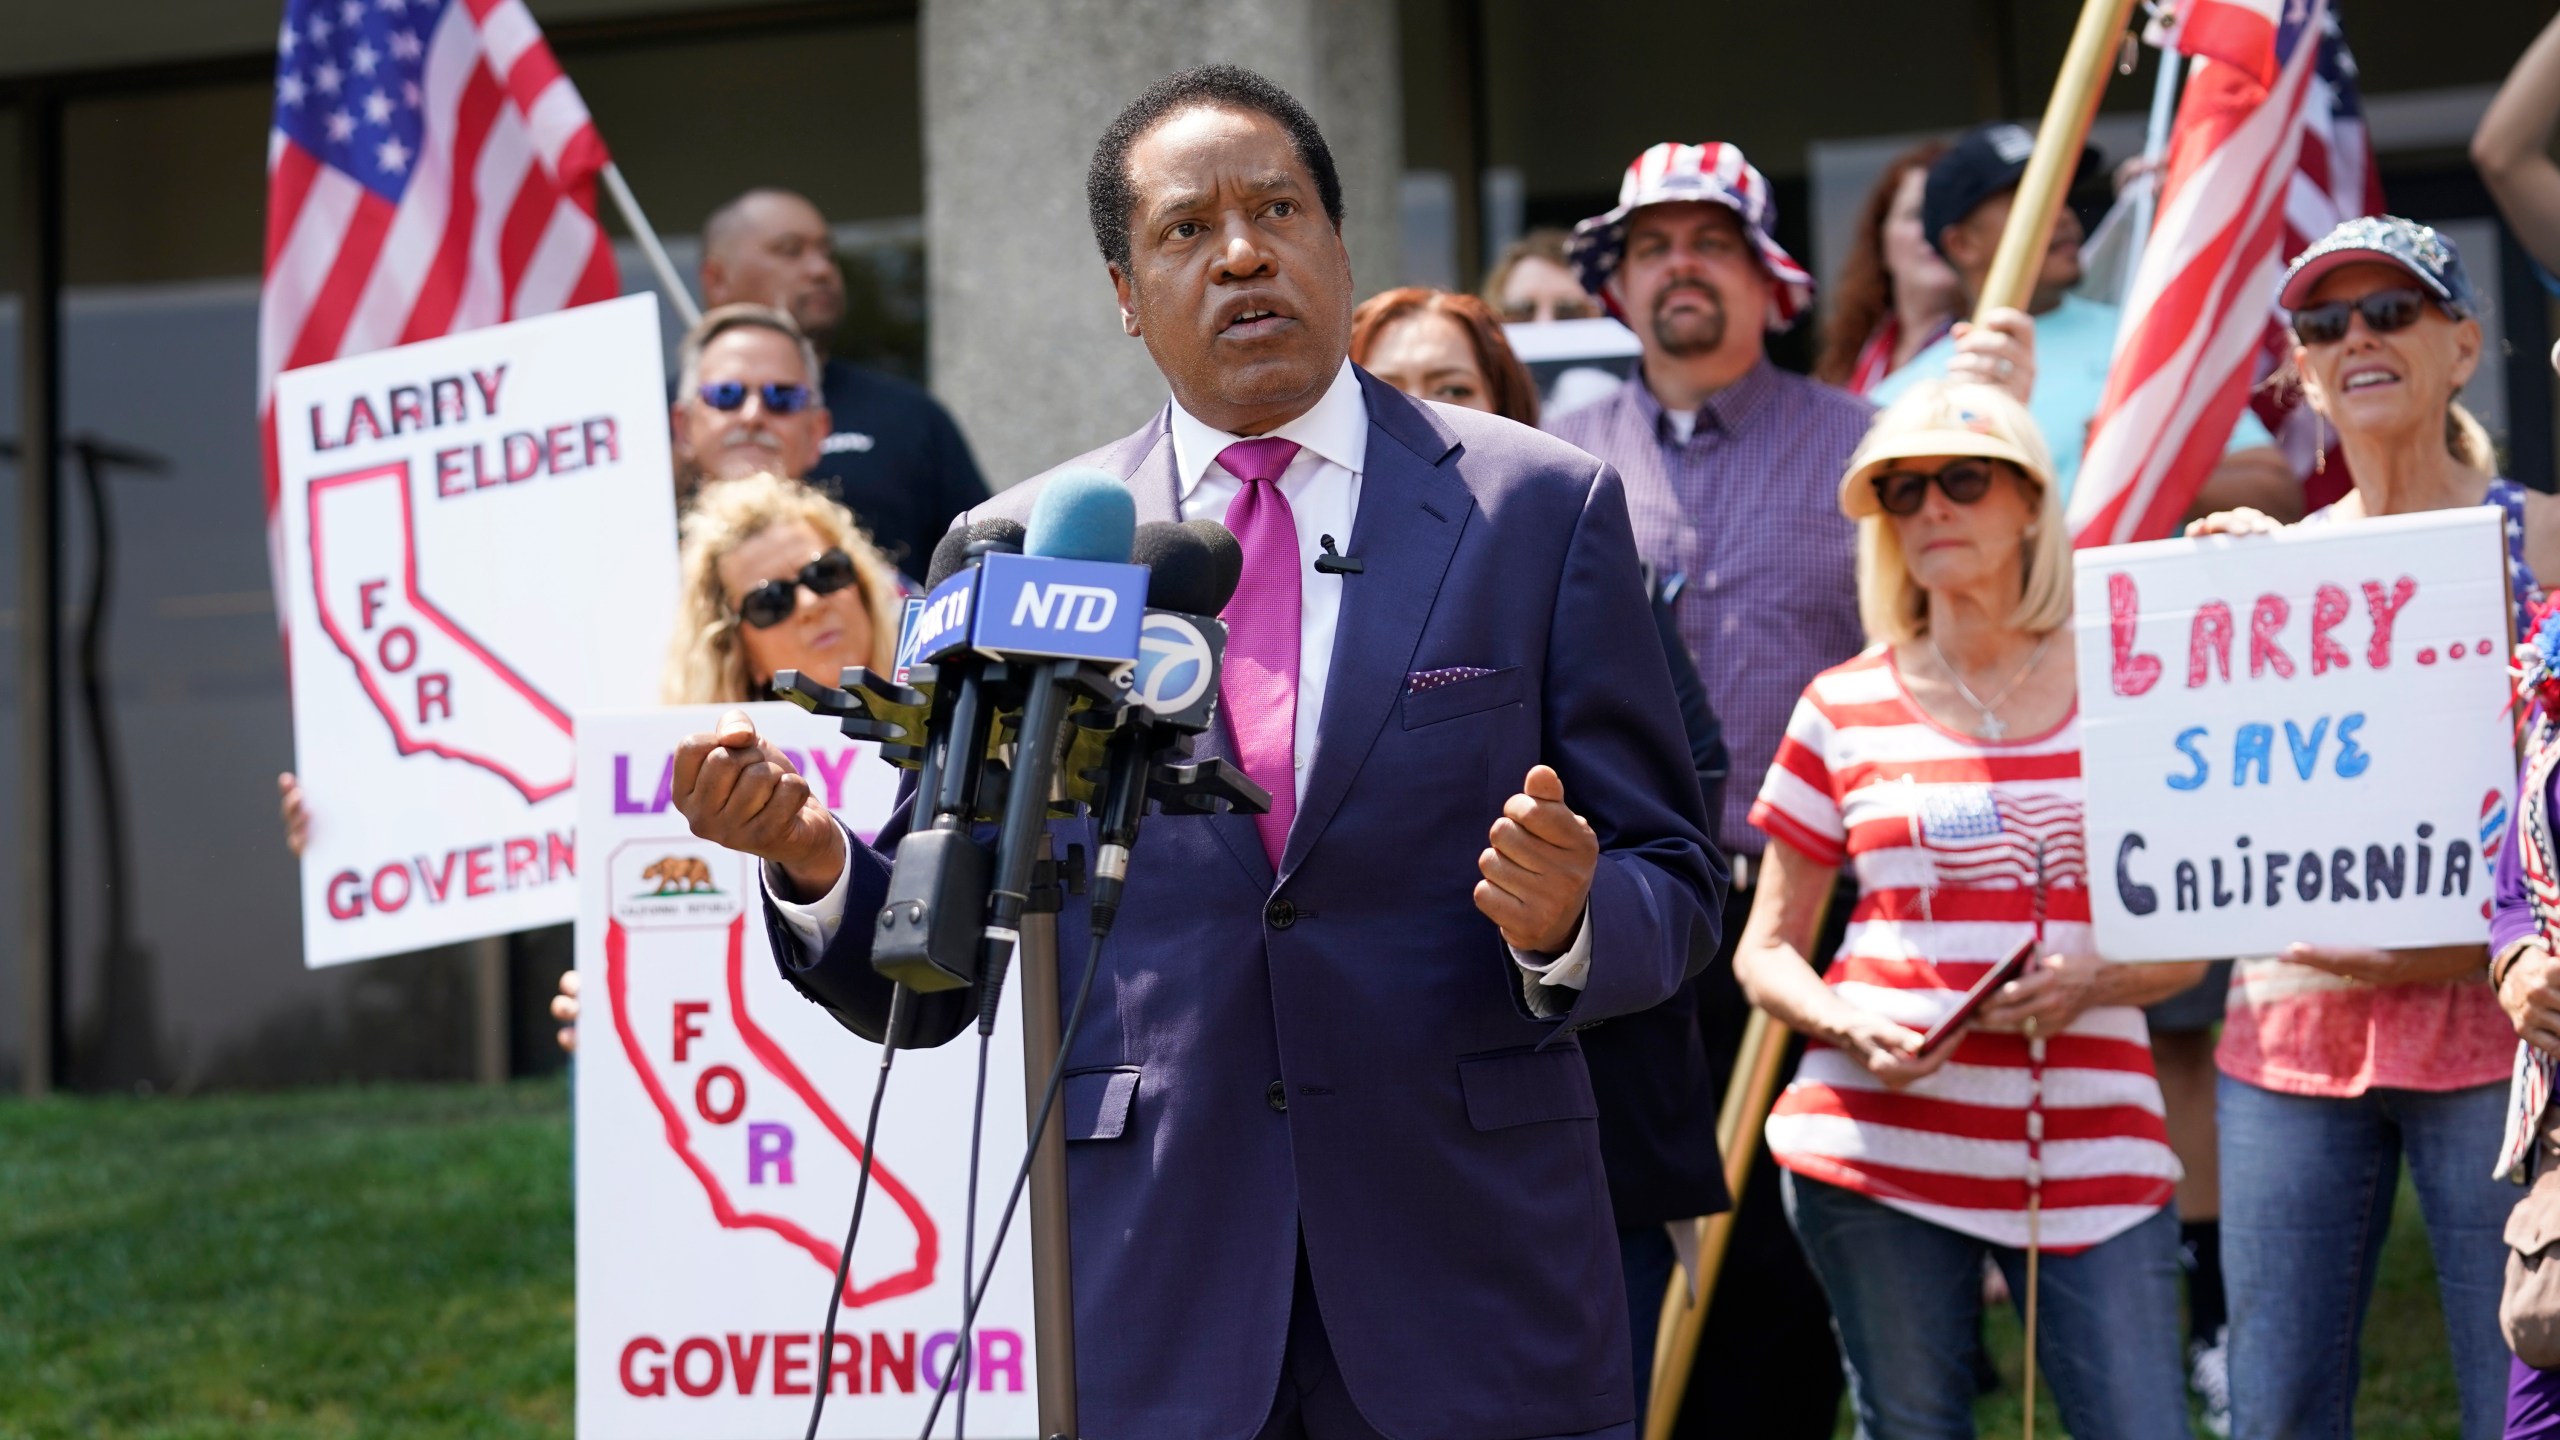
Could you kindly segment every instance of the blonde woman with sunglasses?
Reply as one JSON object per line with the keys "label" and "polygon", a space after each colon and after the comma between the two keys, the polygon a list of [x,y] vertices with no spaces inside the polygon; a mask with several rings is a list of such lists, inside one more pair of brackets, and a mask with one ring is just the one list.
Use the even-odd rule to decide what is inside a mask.
{"label": "blonde woman with sunglasses", "polygon": [[[2498,1324],[2506,1218],[2516,1193],[2491,1175],[2500,1144],[2517,1033],[2489,984],[2486,923],[2476,943],[2401,950],[2295,943],[2278,956],[2241,959],[2235,966],[2218,1058],[2222,1264],[2230,1308],[2229,1372],[2235,1437],[2352,1434],[2361,1329],[2404,1160],[2425,1222],[2460,1393],[2462,1440],[2491,1440],[2502,1431],[2510,1360]],[[2537,577],[2560,577],[2560,509],[2499,476],[2487,436],[2456,399],[2482,359],[2479,305],[2452,240],[2423,225],[2389,216],[2349,220],[2294,259],[2279,294],[2294,327],[2293,365],[2328,438],[2321,463],[2347,462],[2354,491],[2302,525],[2495,504],[2508,516],[2508,568],[2521,631]],[[2254,534],[2279,528],[2267,517],[2244,509],[2198,521],[2191,533]]]}
{"label": "blonde woman with sunglasses", "polygon": [[[2042,1333],[2039,1361],[2070,1433],[2084,1440],[2171,1440],[2188,1434],[2179,1333],[2176,1180],[2141,1007],[2195,983],[2202,965],[2115,965],[2097,957],[2091,926],[2070,611],[2070,556],[2049,451],[2025,409],[2006,392],[1984,385],[1925,380],[1880,414],[1841,482],[1840,506],[1858,525],[1859,605],[1871,648],[1815,678],[1802,697],[1749,819],[1772,839],[1734,965],[1750,1000],[1808,1039],[1804,1057],[1766,1127],[1791,1221],[1833,1308],[1861,1436],[1970,1436],[1984,1260],[1998,1264]],[[1808,962],[1838,870],[1853,871],[1859,896],[1837,959],[1821,974]],[[1971,987],[1994,982],[1969,1024],[1956,1019]],[[2023,951],[2018,979],[1995,979]]]}

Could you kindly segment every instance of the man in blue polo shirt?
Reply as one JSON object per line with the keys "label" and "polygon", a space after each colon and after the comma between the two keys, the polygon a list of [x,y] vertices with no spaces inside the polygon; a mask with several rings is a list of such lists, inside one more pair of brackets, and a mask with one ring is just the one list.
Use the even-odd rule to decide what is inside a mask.
{"label": "man in blue polo shirt", "polygon": [[[2104,392],[2121,316],[2118,307],[2069,293],[2081,278],[2082,226],[2067,205],[2060,214],[2027,308],[2035,323],[2035,372],[2029,408],[2051,449],[2066,503],[2073,487],[2089,431]],[[1983,125],[1965,135],[1929,169],[1921,216],[1928,239],[1962,279],[1966,314],[1977,306],[2035,138],[2032,132],[2016,124]],[[2301,515],[2301,483],[2262,424],[2244,408],[2220,464],[2198,494],[2193,513],[2205,514],[2247,505],[2288,521]],[[1944,377],[1955,348],[1951,337],[1941,337],[1871,391],[1870,399],[1885,406],[1921,380]],[[2097,152],[2084,148],[2079,170],[2084,181],[2098,170]]]}

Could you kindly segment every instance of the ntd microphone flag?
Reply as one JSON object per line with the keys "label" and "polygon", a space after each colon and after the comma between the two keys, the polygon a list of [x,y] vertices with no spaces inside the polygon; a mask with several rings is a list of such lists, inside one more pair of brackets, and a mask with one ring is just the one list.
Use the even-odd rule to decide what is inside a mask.
{"label": "ntd microphone flag", "polygon": [[1136,565],[992,554],[982,561],[970,628],[972,648],[994,655],[1087,660],[1109,663],[1132,663],[1139,658],[1139,633],[1144,614],[1148,572]]}

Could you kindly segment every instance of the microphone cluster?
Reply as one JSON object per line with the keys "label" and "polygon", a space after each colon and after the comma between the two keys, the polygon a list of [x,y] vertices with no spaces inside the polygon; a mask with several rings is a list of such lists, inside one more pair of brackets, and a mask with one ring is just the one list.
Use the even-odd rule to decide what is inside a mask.
{"label": "microphone cluster", "polygon": [[1178,814],[1267,811],[1270,795],[1225,759],[1191,760],[1190,740],[1214,724],[1226,628],[1217,617],[1240,579],[1243,552],[1231,533],[1214,521],[1137,525],[1126,485],[1100,470],[1070,470],[1051,478],[1026,525],[987,519],[947,534],[934,553],[925,596],[909,601],[892,675],[848,667],[834,687],[789,670],[774,676],[775,692],[814,712],[839,717],[846,735],[878,742],[886,759],[917,772],[909,830],[897,849],[871,955],[878,974],[921,993],[980,986],[979,1027],[986,1032],[1039,878],[1039,839],[1049,818],[1090,812],[1098,827],[1090,900],[1093,934],[1107,934],[1123,896],[1130,852],[1147,809]]}

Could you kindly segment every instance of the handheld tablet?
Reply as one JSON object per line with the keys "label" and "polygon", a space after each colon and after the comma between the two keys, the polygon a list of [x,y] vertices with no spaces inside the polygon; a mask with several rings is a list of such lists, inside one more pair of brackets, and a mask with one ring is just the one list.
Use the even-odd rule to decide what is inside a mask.
{"label": "handheld tablet", "polygon": [[2034,955],[2037,944],[2035,937],[2031,936],[2016,947],[2007,958],[1987,971],[1965,995],[1957,1007],[1927,1032],[1914,1055],[1927,1057],[1957,1036],[1996,989],[2021,975]]}

